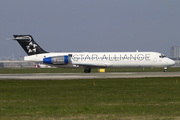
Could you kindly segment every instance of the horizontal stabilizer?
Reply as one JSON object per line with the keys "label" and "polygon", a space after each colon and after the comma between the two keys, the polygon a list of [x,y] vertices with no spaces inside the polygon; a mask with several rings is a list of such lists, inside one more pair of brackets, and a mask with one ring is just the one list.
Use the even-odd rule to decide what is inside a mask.
{"label": "horizontal stabilizer", "polygon": [[[19,37],[15,35],[13,36],[16,38],[12,39],[13,40],[17,40],[30,41],[32,40],[30,36],[25,36]],[[16,36],[17,37],[15,37],[15,36]]]}

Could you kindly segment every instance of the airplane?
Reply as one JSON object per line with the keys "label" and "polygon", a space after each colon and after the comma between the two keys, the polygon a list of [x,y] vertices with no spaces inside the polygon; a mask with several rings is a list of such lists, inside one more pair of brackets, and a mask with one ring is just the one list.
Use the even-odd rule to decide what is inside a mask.
{"label": "airplane", "polygon": [[137,52],[139,51],[133,52],[68,52],[70,53],[57,52],[51,53],[53,52],[48,52],[43,49],[36,43],[31,35],[13,35],[15,40],[18,42],[27,54],[29,56],[25,56],[24,59],[26,61],[36,62],[39,63],[54,67],[69,68],[84,68],[84,72],[86,73],[90,73],[93,68],[121,68],[129,67],[133,68],[133,67],[137,68],[141,67],[145,68],[146,67],[164,67],[164,72],[166,72],[168,67],[172,66],[176,63],[174,61],[167,57],[163,54],[156,52]]}

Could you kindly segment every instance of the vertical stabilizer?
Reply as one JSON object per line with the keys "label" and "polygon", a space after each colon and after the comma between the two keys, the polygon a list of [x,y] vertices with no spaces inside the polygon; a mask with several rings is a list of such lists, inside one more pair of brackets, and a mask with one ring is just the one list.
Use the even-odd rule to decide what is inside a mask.
{"label": "vertical stabilizer", "polygon": [[17,40],[18,42],[22,47],[28,55],[31,55],[44,53],[48,53],[48,52],[44,50],[36,43],[31,35],[14,35],[13,34],[14,38],[13,40]]}

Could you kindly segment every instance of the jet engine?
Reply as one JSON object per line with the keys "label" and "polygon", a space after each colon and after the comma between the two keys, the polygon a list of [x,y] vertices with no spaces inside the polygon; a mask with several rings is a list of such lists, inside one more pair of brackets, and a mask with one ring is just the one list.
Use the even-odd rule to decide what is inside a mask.
{"label": "jet engine", "polygon": [[67,55],[63,55],[65,56],[57,56],[51,57],[43,58],[43,63],[48,64],[60,65],[64,65],[69,63],[69,56]]}

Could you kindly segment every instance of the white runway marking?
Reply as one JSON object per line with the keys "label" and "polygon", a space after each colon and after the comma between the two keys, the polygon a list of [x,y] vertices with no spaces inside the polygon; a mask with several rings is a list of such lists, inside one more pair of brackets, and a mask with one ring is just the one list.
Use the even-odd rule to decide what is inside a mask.
{"label": "white runway marking", "polygon": [[110,74],[134,74],[132,73],[107,73]]}

